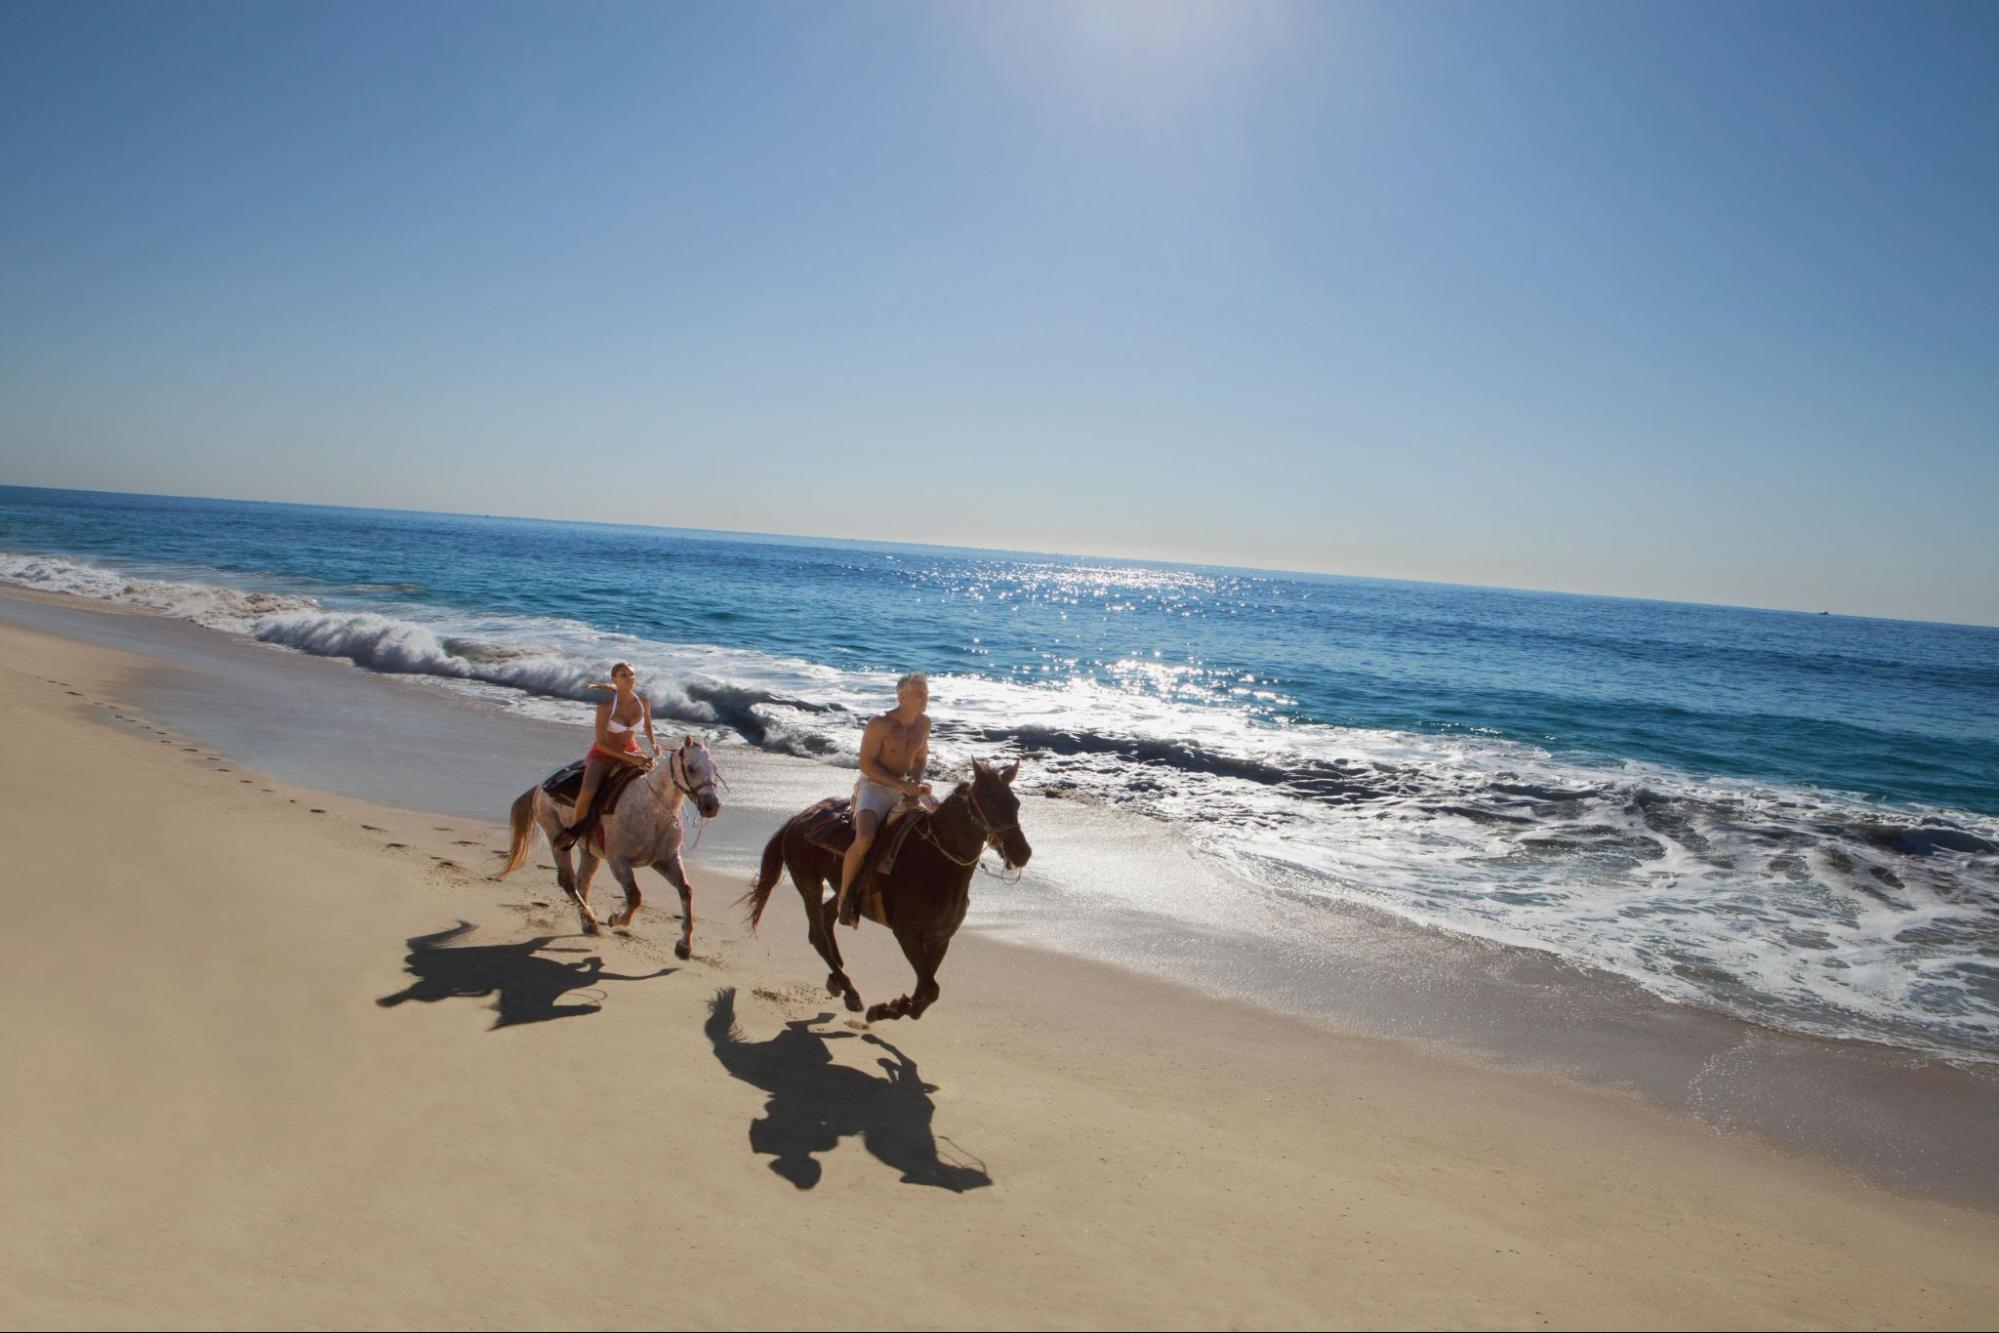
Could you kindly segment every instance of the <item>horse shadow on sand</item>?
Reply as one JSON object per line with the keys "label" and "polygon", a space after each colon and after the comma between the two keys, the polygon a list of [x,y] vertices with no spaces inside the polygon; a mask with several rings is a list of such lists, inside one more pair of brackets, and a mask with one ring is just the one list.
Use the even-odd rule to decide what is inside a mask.
{"label": "horse shadow on sand", "polygon": [[431,1003],[451,998],[496,997],[493,1029],[596,1013],[603,1006],[595,999],[565,1004],[558,1002],[573,992],[595,990],[603,982],[644,980],[671,975],[677,969],[666,967],[639,977],[606,972],[602,958],[594,953],[572,963],[545,956],[553,953],[585,954],[583,947],[548,948],[559,936],[545,936],[511,944],[450,946],[475,927],[462,919],[456,927],[407,939],[406,971],[416,979],[403,991],[376,1000],[385,1009],[412,1000]]}
{"label": "horse shadow on sand", "polygon": [[888,1053],[876,1061],[884,1072],[879,1076],[835,1062],[829,1042],[855,1038],[851,1032],[814,1030],[833,1019],[831,1012],[788,1022],[777,1036],[762,1042],[745,1041],[735,1022],[735,988],[724,988],[715,994],[704,1029],[722,1066],[730,1075],[768,1093],[764,1118],[752,1122],[748,1133],[752,1152],[771,1156],[770,1169],[802,1191],[815,1187],[823,1171],[815,1155],[832,1151],[844,1137],[859,1135],[869,1154],[901,1174],[901,1181],[963,1192],[993,1183],[982,1165],[942,1160],[932,1128],[935,1107],[929,1096],[937,1087],[922,1082],[915,1062],[891,1044],[869,1032],[858,1037]]}

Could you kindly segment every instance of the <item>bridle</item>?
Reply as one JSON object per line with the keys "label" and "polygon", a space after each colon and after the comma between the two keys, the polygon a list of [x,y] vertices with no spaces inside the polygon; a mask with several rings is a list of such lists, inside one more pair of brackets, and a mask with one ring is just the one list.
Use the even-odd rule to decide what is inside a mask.
{"label": "bridle", "polygon": [[[715,780],[711,779],[695,784],[691,782],[684,757],[686,752],[684,748],[676,748],[672,753],[668,763],[669,780],[675,789],[695,802],[696,814],[700,809],[700,791],[713,791],[716,786]],[[694,843],[684,849],[690,854],[698,845],[707,823],[705,817],[696,827]]]}
{"label": "bridle", "polygon": [[713,779],[705,780],[698,785],[691,782],[684,758],[686,752],[684,748],[675,748],[669,760],[669,777],[675,788],[698,803],[701,791],[714,791],[716,784]]}
{"label": "bridle", "polygon": [[998,851],[1007,869],[1012,869],[1012,863],[1000,840],[1003,833],[1019,829],[1018,820],[1003,826],[997,824],[988,817],[979,802],[975,783],[966,785],[968,814],[984,832],[977,849],[969,859],[960,856],[943,845],[932,832],[931,821],[926,820],[919,830],[920,834],[950,861],[962,867],[976,866],[987,848]]}

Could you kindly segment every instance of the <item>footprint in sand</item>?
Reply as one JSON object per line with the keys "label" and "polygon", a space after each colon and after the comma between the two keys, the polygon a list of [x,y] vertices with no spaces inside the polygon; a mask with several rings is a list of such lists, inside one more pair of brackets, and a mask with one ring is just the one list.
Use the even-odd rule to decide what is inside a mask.
{"label": "footprint in sand", "polygon": [[396,842],[390,842],[385,844],[385,849],[407,849],[407,844]]}
{"label": "footprint in sand", "polygon": [[379,827],[364,824],[360,826],[364,831],[379,832],[386,831]]}
{"label": "footprint in sand", "polygon": [[456,870],[463,869],[456,862],[440,857],[433,856],[433,859],[441,869]]}
{"label": "footprint in sand", "polygon": [[310,812],[316,814],[320,814],[322,815],[327,813],[326,809],[318,808],[311,808]]}
{"label": "footprint in sand", "polygon": [[470,840],[456,840],[453,845],[464,847],[475,846],[477,845],[476,841]]}
{"label": "footprint in sand", "polygon": [[253,780],[246,778],[244,779],[239,779],[239,782],[246,785],[250,784]]}

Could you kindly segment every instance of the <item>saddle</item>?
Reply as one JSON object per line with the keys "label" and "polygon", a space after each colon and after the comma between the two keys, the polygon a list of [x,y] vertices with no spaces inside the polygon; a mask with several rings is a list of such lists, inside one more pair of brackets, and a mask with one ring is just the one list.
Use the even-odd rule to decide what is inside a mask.
{"label": "saddle", "polygon": [[[608,774],[600,785],[593,803],[590,834],[595,835],[601,846],[601,820],[614,811],[622,794],[632,783],[645,776],[645,771],[633,766],[621,764]],[[585,761],[578,760],[556,771],[541,784],[541,789],[554,800],[573,807],[581,791]]]}
{"label": "saddle", "polygon": [[[883,926],[889,926],[882,889],[906,841],[929,819],[929,811],[914,803],[902,802],[891,810],[857,873],[852,892],[858,897],[861,914]],[[811,845],[843,857],[855,838],[850,797],[824,799],[798,816],[801,836]]]}

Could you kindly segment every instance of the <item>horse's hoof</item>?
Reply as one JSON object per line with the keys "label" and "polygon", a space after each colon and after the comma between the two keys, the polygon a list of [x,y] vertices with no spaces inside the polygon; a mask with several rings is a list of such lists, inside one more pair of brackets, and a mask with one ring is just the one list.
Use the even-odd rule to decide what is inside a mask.
{"label": "horse's hoof", "polygon": [[834,996],[843,996],[848,989],[838,973],[829,973],[826,983],[827,994]]}
{"label": "horse's hoof", "polygon": [[590,917],[585,917],[580,920],[580,932],[589,936],[597,936],[602,934],[602,927],[599,921]]}
{"label": "horse's hoof", "polygon": [[[860,1012],[863,1008],[863,1003],[857,991],[849,990],[844,993],[844,1002],[847,1009],[852,1012]],[[878,1004],[875,1008],[882,1008]]]}
{"label": "horse's hoof", "polygon": [[[883,1021],[895,1017],[890,1005],[883,1003],[878,1003],[868,1008],[865,1019],[869,1022]],[[859,1008],[857,1004],[851,1007]]]}
{"label": "horse's hoof", "polygon": [[677,959],[684,961],[691,957],[691,947],[685,939],[675,942],[674,953]]}

